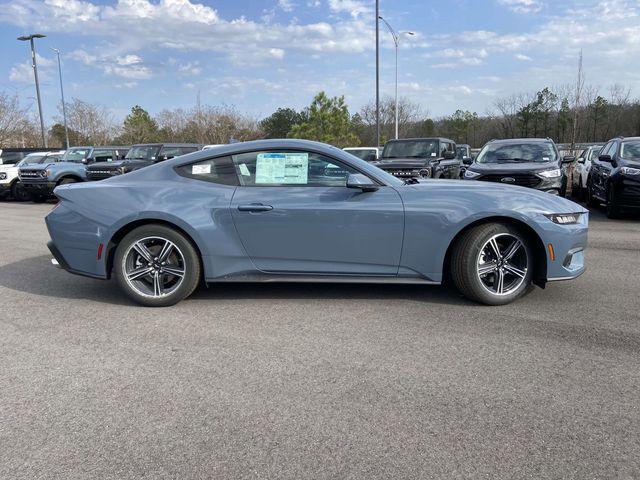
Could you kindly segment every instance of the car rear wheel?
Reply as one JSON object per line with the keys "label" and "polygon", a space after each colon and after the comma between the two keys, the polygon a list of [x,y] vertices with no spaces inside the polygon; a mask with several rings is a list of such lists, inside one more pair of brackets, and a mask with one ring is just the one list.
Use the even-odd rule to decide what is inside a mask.
{"label": "car rear wheel", "polygon": [[142,305],[158,307],[174,305],[190,295],[196,289],[201,277],[201,268],[199,256],[193,244],[178,231],[162,225],[146,225],[135,229],[125,236],[117,247],[114,262],[115,275],[120,286],[131,299]]}
{"label": "car rear wheel", "polygon": [[456,245],[452,255],[451,272],[456,287],[469,299],[489,305],[503,305],[511,302],[526,293],[531,285],[533,274],[533,254],[528,241],[521,231],[510,225],[495,223],[477,226],[466,232]]}

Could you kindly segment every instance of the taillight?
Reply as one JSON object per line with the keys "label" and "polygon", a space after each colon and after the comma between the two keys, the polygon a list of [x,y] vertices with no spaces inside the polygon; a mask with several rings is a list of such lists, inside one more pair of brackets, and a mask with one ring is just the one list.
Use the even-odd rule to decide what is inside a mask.
{"label": "taillight", "polygon": [[102,255],[103,251],[103,247],[104,247],[103,243],[100,243],[98,247],[97,254],[97,260],[101,260]]}

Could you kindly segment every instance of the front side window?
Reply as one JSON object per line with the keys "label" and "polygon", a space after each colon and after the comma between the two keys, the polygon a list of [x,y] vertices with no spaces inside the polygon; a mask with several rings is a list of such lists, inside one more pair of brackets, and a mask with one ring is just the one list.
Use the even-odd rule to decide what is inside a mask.
{"label": "front side window", "polygon": [[632,160],[636,161],[640,160],[640,141],[625,141],[621,143],[620,154],[620,158],[627,160]]}
{"label": "front side window", "polygon": [[114,152],[113,150],[99,149],[95,149],[93,153],[93,157],[94,161],[99,162],[112,161]]}
{"label": "front side window", "polygon": [[68,162],[72,162],[81,163],[84,159],[88,158],[91,152],[91,148],[72,148],[67,150],[62,159],[62,161]]}
{"label": "front side window", "polygon": [[589,160],[593,160],[598,158],[599,155],[602,148],[601,146],[597,146],[592,148],[590,153]]}
{"label": "front side window", "polygon": [[233,155],[232,158],[241,186],[300,186],[323,187],[345,187],[348,175],[357,171],[323,155],[311,152],[291,151],[262,151]]}
{"label": "front side window", "polygon": [[425,158],[436,157],[438,152],[438,140],[404,140],[402,141],[392,141],[386,143],[382,155],[382,159],[405,158]]}
{"label": "front side window", "polygon": [[552,143],[534,142],[530,143],[508,143],[504,144],[498,143],[491,143],[486,145],[478,155],[476,162],[489,164],[498,163],[528,163],[532,162],[537,163],[544,163],[557,161],[557,155]]}
{"label": "front side window", "polygon": [[373,149],[344,149],[349,153],[363,160],[368,161],[375,161],[377,152]]}
{"label": "front side window", "polygon": [[161,148],[157,145],[148,145],[146,146],[135,146],[130,149],[126,154],[125,159],[134,160],[154,160],[157,158],[158,152]]}
{"label": "front side window", "polygon": [[182,176],[189,178],[225,185],[238,186],[238,178],[231,158],[227,156],[210,159],[191,164],[181,166],[176,168],[176,171]]}

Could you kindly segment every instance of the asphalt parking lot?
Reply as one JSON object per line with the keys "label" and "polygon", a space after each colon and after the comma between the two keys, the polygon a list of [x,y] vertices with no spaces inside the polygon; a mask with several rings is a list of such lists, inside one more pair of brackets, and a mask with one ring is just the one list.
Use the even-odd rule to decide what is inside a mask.
{"label": "asphalt parking lot", "polygon": [[640,479],[640,304],[638,298],[640,263],[640,219],[609,220],[599,211],[592,212],[587,273],[576,281],[553,284],[512,305],[496,308],[479,306],[442,287],[330,285],[223,285],[199,290],[193,297],[170,309],[145,309],[131,304],[113,283],[78,277],[50,267],[43,218],[52,206],[0,202],[0,347],[0,478],[515,478]]}

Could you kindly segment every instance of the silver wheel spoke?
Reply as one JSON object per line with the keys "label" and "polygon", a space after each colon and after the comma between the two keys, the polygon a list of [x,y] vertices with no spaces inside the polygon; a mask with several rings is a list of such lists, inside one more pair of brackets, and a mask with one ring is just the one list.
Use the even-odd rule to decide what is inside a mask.
{"label": "silver wheel spoke", "polygon": [[495,262],[488,262],[490,263],[483,264],[478,267],[478,275],[483,276],[489,273],[495,272],[497,269],[497,263]]}
{"label": "silver wheel spoke", "polygon": [[497,273],[496,284],[496,292],[499,294],[503,294],[504,290],[504,275],[502,271],[498,269]]}
{"label": "silver wheel spoke", "polygon": [[168,274],[182,278],[184,276],[185,272],[186,271],[182,268],[173,266],[163,266],[162,268],[165,273]]}
{"label": "silver wheel spoke", "polygon": [[507,251],[504,255],[504,260],[507,261],[511,259],[517,252],[522,246],[522,243],[517,239],[516,238]]}
{"label": "silver wheel spoke", "polygon": [[521,278],[524,278],[526,274],[526,271],[520,269],[508,263],[504,265],[504,269],[510,273],[517,276]]}
{"label": "silver wheel spoke", "polygon": [[174,246],[172,242],[168,241],[166,241],[166,242],[163,246],[158,256],[158,261],[163,262],[168,258]]}
{"label": "silver wheel spoke", "polygon": [[145,259],[148,263],[152,263],[153,261],[153,257],[151,253],[147,248],[145,245],[140,242],[136,242],[133,247],[139,255]]}
{"label": "silver wheel spoke", "polygon": [[145,276],[149,274],[153,271],[153,268],[148,266],[144,266],[133,270],[126,273],[130,281],[131,280],[135,280]]}
{"label": "silver wheel spoke", "polygon": [[492,248],[493,251],[496,258],[496,259],[500,259],[502,257],[499,247],[495,238],[492,238],[489,243]]}
{"label": "silver wheel spoke", "polygon": [[154,296],[161,296],[163,292],[163,288],[162,283],[161,274],[157,272],[155,272],[153,279],[154,292]]}

